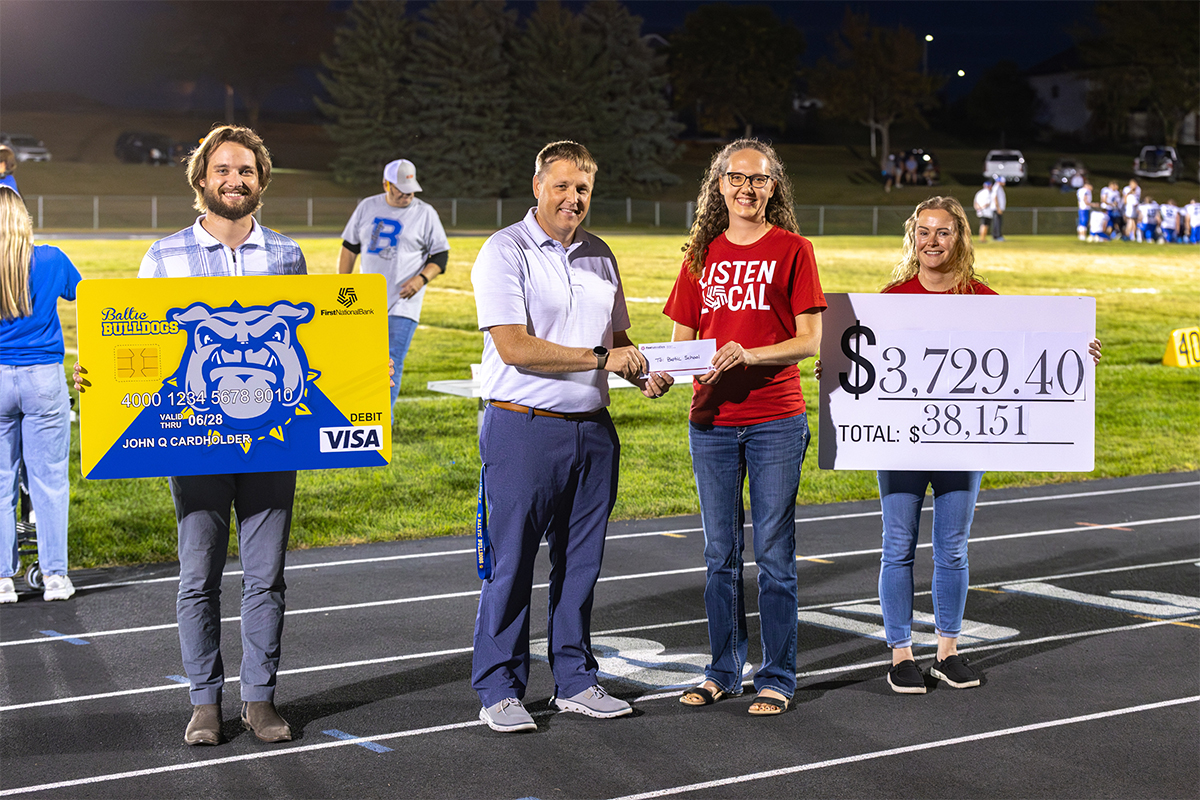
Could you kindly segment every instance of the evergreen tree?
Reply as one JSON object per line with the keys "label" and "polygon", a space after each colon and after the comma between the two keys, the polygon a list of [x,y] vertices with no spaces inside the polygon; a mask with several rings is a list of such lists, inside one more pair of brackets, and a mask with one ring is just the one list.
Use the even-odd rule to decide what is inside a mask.
{"label": "evergreen tree", "polygon": [[599,42],[599,67],[608,73],[600,94],[588,99],[597,106],[595,154],[614,187],[651,191],[678,183],[679,179],[666,166],[678,157],[681,147],[672,139],[684,128],[673,118],[666,97],[666,59],[656,54],[641,36],[641,19],[632,15],[617,0],[596,0],[587,6],[580,19],[583,35]]}
{"label": "evergreen tree", "polygon": [[695,109],[698,126],[721,135],[734,131],[752,137],[755,125],[783,128],[792,100],[798,60],[805,47],[803,35],[791,22],[781,22],[770,6],[724,3],[712,3],[699,6],[685,17],[683,28],[671,36],[671,71],[677,107]]}
{"label": "evergreen tree", "polygon": [[402,156],[411,141],[411,105],[405,68],[409,62],[412,26],[404,15],[406,3],[371,0],[355,0],[347,15],[347,24],[336,31],[333,55],[323,55],[321,60],[328,73],[319,76],[330,98],[329,102],[316,97],[317,106],[331,121],[325,128],[339,149],[331,165],[337,181],[350,183],[377,183],[381,180],[383,165]]}
{"label": "evergreen tree", "polygon": [[514,185],[527,185],[533,173],[535,156],[542,146],[551,141],[568,139],[580,142],[590,149],[596,145],[597,134],[595,119],[597,108],[592,99],[598,96],[604,84],[598,61],[598,43],[594,37],[585,40],[578,18],[553,0],[541,1],[526,22],[524,30],[512,41],[509,57],[512,65],[512,97],[513,121],[519,136],[517,172],[514,176]]}
{"label": "evergreen tree", "polygon": [[619,3],[603,0],[590,4],[580,16],[573,15],[557,2],[541,2],[513,44],[510,55],[513,65],[513,118],[521,139],[518,149],[522,158],[514,184],[528,181],[536,153],[546,142],[569,138],[588,146],[600,165],[597,194],[616,195],[638,189],[649,190],[678,181],[665,167],[679,152],[671,137],[681,129],[670,115],[663,93],[665,78],[663,61],[640,39],[640,19],[629,14]]}
{"label": "evergreen tree", "polygon": [[504,196],[510,191],[517,139],[508,110],[511,98],[508,61],[504,44],[516,33],[515,13],[505,10],[502,3],[453,0],[439,0],[422,12],[408,72],[411,82],[411,102],[414,138],[409,151],[432,195],[477,197]]}

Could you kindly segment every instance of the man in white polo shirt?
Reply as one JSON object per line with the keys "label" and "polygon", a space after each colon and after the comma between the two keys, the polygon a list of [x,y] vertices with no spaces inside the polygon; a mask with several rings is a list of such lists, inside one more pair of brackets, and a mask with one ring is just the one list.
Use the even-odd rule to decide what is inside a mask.
{"label": "man in white polo shirt", "polygon": [[498,732],[533,730],[537,726],[522,704],[530,670],[529,619],[534,563],[543,536],[547,541],[551,563],[549,594],[548,655],[556,686],[552,707],[603,719],[631,714],[630,704],[607,694],[597,681],[597,663],[590,649],[590,615],[602,558],[607,522],[617,494],[619,440],[608,411],[608,373],[616,373],[640,387],[647,397],[656,398],[668,391],[673,379],[657,372],[643,379],[648,363],[628,337],[629,319],[616,260],[605,242],[578,227],[587,215],[597,166],[588,150],[575,142],[550,143],[538,154],[532,188],[538,203],[522,221],[497,232],[485,242],[472,269],[479,328],[486,333],[481,371],[483,396],[490,399],[479,436],[484,491],[490,510],[491,576],[483,585],[475,628],[472,683],[482,702],[480,718]]}
{"label": "man in white polo shirt", "polygon": [[343,244],[339,259],[339,274],[352,273],[358,255],[362,255],[362,272],[385,275],[388,286],[388,314],[389,352],[395,366],[394,381],[391,390],[391,406],[395,405],[400,386],[404,361],[419,321],[426,286],[446,269],[449,253],[448,241],[436,209],[414,196],[423,190],[416,178],[416,169],[411,161],[400,159],[387,163],[383,173],[383,193],[368,197],[357,206],[342,234]]}

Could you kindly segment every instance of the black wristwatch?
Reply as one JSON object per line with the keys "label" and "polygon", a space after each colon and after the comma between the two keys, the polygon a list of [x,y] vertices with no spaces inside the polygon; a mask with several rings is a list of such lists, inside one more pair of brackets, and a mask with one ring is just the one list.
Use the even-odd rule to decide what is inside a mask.
{"label": "black wristwatch", "polygon": [[602,370],[605,368],[609,354],[609,352],[607,348],[601,345],[594,347],[592,351],[597,360],[597,369]]}

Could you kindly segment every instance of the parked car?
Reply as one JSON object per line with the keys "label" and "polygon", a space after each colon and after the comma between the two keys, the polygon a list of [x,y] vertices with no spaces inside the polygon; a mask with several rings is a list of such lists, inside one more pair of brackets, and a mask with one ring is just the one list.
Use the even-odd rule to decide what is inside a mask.
{"label": "parked car", "polygon": [[[1059,158],[1050,169],[1050,185],[1058,187],[1063,191],[1073,187],[1073,180],[1077,175],[1084,182],[1087,178],[1087,170],[1082,161],[1071,158]],[[1081,181],[1078,186],[1083,186]]]}
{"label": "parked car", "polygon": [[1025,160],[1022,153],[1017,150],[998,149],[989,151],[986,156],[982,175],[986,177],[1003,177],[1007,183],[1012,184],[1019,183],[1027,178]]}
{"label": "parked car", "polygon": [[1147,178],[1166,178],[1170,182],[1175,183],[1182,172],[1184,166],[1175,149],[1170,146],[1145,146],[1134,163],[1133,170],[1135,176]]}
{"label": "parked car", "polygon": [[940,175],[938,160],[931,152],[918,148],[913,148],[903,152],[901,158],[902,164],[907,162],[910,157],[917,162],[916,177],[917,182],[923,182],[931,186],[938,182]]}
{"label": "parked car", "polygon": [[149,132],[125,131],[118,136],[114,150],[116,157],[124,163],[149,164],[159,165],[164,164],[177,165],[187,157],[186,145],[175,141],[163,134]]}
{"label": "parked car", "polygon": [[0,143],[8,146],[13,150],[18,162],[31,161],[51,161],[51,154],[42,141],[31,135],[18,133],[11,134],[5,133],[0,133]]}

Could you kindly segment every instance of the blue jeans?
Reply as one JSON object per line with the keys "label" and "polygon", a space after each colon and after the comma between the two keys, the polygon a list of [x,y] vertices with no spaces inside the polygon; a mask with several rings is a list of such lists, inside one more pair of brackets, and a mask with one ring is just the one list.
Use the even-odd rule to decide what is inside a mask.
{"label": "blue jeans", "polygon": [[744,538],[743,486],[748,475],[755,558],[758,566],[758,599],[763,663],[753,678],[756,692],[768,687],[790,698],[796,689],[797,585],[795,558],[795,506],[801,469],[809,438],[807,419],[802,415],[746,426],[700,426],[689,422],[689,441],[705,536],[706,584],[704,595],[712,658],[704,675],[728,693],[739,695],[748,642],[742,573]]}
{"label": "blue jeans", "polygon": [[406,317],[388,316],[389,354],[394,363],[394,374],[392,378],[394,384],[390,389],[390,401],[389,410],[395,404],[400,388],[404,361],[411,344],[413,336],[418,325],[417,321]]}
{"label": "blue jeans", "polygon": [[913,568],[922,505],[927,487],[933,488],[933,599],[935,623],[939,637],[957,638],[961,631],[969,580],[968,539],[983,472],[933,471],[880,471],[878,475],[883,521],[883,549],[879,582],[879,590],[887,644],[894,649],[910,647],[914,591]]}
{"label": "blue jeans", "polygon": [[68,461],[70,437],[70,406],[62,363],[28,366],[0,365],[0,577],[11,577],[19,571],[15,502],[18,487],[17,464],[22,457],[26,467],[30,497],[37,516],[38,559],[41,571],[47,575],[67,574],[67,537],[69,494]]}

